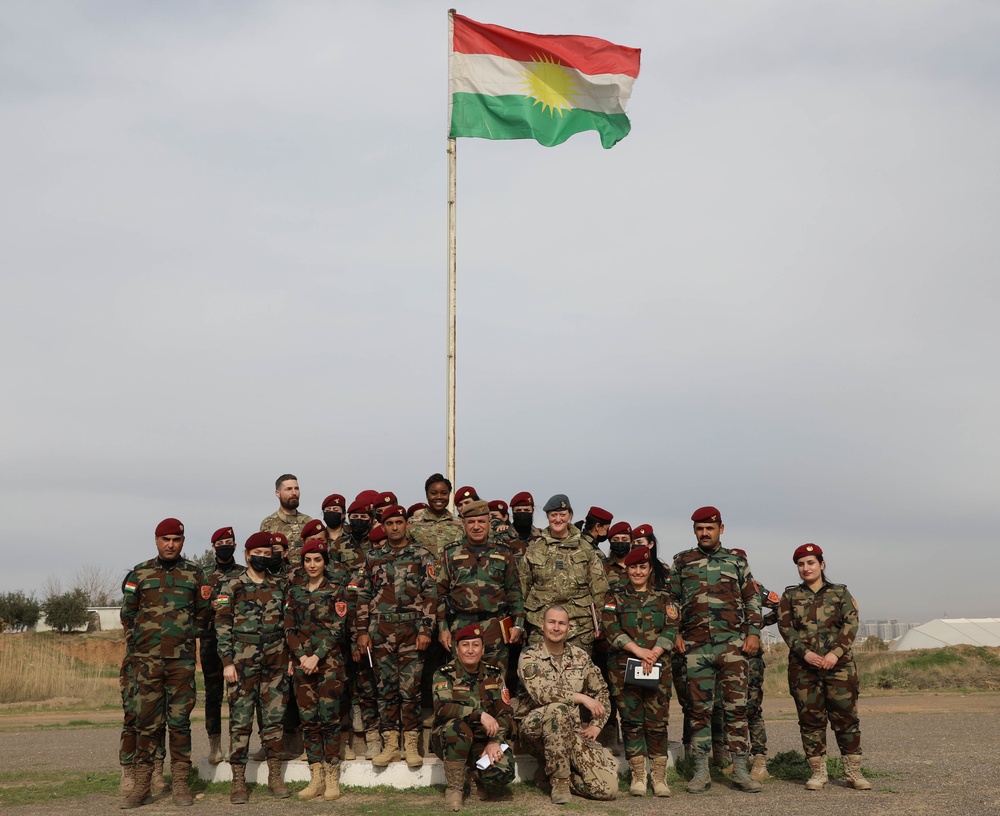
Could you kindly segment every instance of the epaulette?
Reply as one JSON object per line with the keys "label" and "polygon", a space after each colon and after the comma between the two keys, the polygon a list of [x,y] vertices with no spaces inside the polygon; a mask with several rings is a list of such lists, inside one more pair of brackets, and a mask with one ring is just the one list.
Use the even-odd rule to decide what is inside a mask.
{"label": "epaulette", "polygon": [[684,557],[692,555],[698,547],[682,551],[676,554],[673,559],[675,561],[682,560]]}
{"label": "epaulette", "polygon": [[444,548],[446,551],[460,546],[462,540],[459,539],[446,544]]}
{"label": "epaulette", "polygon": [[445,664],[438,669],[443,672],[452,672],[454,669],[454,663],[450,662]]}
{"label": "epaulette", "polygon": [[785,591],[786,592],[796,589],[800,588],[802,585],[802,583],[798,584],[786,586]]}
{"label": "epaulette", "polygon": [[731,549],[724,547],[719,548],[724,550],[728,553],[745,562],[745,563],[749,563],[748,558],[738,553]]}
{"label": "epaulette", "polygon": [[483,661],[482,665],[485,669],[502,675],[505,674],[504,670],[498,665],[490,663]]}

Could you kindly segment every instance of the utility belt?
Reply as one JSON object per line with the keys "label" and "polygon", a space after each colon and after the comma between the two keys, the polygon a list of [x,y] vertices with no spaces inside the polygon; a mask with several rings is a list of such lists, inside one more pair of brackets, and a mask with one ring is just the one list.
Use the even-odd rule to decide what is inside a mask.
{"label": "utility belt", "polygon": [[415,621],[424,617],[422,613],[418,612],[388,613],[382,613],[372,612],[369,617],[371,622],[377,623],[381,622],[394,623],[411,621]]}
{"label": "utility belt", "polygon": [[456,620],[461,619],[470,621],[476,621],[480,622],[491,619],[504,617],[503,613],[496,611],[468,611],[456,610],[454,617]]}
{"label": "utility belt", "polygon": [[237,642],[256,645],[263,645],[280,641],[284,639],[284,631],[279,632],[262,634],[233,633],[233,640]]}

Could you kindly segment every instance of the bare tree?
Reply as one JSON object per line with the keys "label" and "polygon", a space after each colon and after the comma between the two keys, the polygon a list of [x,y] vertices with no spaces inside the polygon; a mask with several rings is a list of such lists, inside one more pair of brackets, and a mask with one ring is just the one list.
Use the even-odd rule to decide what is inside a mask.
{"label": "bare tree", "polygon": [[47,600],[63,594],[62,581],[57,575],[51,573],[46,576],[42,590],[42,597]]}
{"label": "bare tree", "polygon": [[121,602],[121,580],[123,576],[116,571],[93,564],[88,564],[79,568],[74,575],[73,588],[81,590],[87,597],[89,606],[114,606]]}

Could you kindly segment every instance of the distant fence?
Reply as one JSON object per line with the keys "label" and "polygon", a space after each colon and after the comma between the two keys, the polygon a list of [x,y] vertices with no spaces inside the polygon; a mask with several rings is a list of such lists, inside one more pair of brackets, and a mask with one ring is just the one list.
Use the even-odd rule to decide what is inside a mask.
{"label": "distant fence", "polygon": [[[111,607],[88,607],[87,611],[89,620],[88,624],[75,630],[79,632],[105,631],[122,630],[120,619],[120,606]],[[45,624],[43,615],[32,631],[41,632],[52,631],[52,627]]]}

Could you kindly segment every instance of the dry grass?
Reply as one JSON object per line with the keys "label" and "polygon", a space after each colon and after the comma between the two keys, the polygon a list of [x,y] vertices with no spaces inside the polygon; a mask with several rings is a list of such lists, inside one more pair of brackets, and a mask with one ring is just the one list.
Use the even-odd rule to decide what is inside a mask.
{"label": "dry grass", "polygon": [[62,651],[57,645],[56,636],[24,634],[0,634],[0,704],[31,702],[41,702],[55,698],[68,698],[99,707],[119,705],[120,701],[117,665],[87,663]]}

